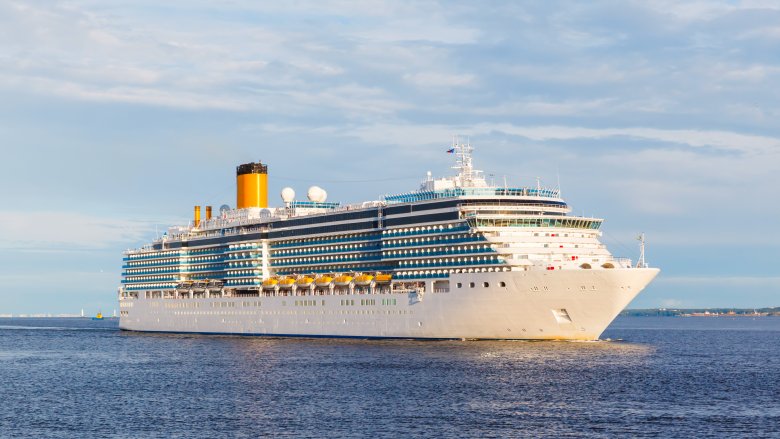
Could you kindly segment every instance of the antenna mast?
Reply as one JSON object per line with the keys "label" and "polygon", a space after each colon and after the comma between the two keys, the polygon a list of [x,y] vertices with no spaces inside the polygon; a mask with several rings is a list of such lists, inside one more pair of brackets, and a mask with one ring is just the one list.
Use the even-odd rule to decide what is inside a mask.
{"label": "antenna mast", "polygon": [[645,260],[645,235],[646,234],[642,233],[636,238],[640,241],[640,254],[639,259],[637,263],[636,268],[647,268],[647,264]]}
{"label": "antenna mast", "polygon": [[459,138],[456,134],[453,138],[452,150],[456,156],[456,165],[451,168],[458,171],[457,179],[456,183],[462,187],[484,187],[486,184],[481,176],[482,171],[474,170],[472,162],[472,153],[474,149],[469,142],[465,143],[460,143]]}

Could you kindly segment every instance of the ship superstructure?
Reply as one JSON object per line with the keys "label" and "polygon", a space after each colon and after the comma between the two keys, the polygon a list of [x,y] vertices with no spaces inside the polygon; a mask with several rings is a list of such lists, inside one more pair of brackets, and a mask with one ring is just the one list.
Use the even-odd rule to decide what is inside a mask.
{"label": "ship superstructure", "polygon": [[122,285],[119,289],[120,327],[127,330],[297,336],[428,338],[565,339],[596,339],[617,314],[658,274],[658,269],[632,265],[630,260],[613,257],[599,239],[602,219],[573,215],[557,188],[492,186],[472,166],[472,145],[455,143],[449,152],[455,155],[457,176],[434,179],[429,172],[418,190],[350,206],[327,201],[327,193],[316,185],[308,190],[307,201],[298,201],[292,188],[282,190],[283,207],[269,208],[267,190],[268,167],[260,162],[237,166],[237,208],[222,207],[216,216],[208,205],[203,219],[197,205],[190,225],[171,228],[164,236],[143,247],[125,252]]}

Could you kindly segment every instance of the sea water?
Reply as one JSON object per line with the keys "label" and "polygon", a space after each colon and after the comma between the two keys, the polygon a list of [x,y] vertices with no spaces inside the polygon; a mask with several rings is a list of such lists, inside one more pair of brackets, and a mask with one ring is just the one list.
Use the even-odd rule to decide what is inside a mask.
{"label": "sea water", "polygon": [[288,339],[256,337],[149,334],[118,331],[116,320],[0,318],[0,437],[212,438],[219,437],[668,437],[780,437],[780,317],[621,317],[616,320],[597,342],[533,342]]}

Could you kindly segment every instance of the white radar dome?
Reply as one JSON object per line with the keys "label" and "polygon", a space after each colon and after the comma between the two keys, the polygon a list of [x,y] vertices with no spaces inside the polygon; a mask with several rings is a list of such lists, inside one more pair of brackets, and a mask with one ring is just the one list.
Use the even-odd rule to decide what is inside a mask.
{"label": "white radar dome", "polygon": [[307,196],[310,201],[315,202],[322,203],[326,201],[327,197],[327,192],[323,189],[317,186],[311,186],[308,191]]}
{"label": "white radar dome", "polygon": [[295,196],[295,191],[290,187],[285,187],[281,192],[281,197],[284,203],[290,203],[294,200]]}

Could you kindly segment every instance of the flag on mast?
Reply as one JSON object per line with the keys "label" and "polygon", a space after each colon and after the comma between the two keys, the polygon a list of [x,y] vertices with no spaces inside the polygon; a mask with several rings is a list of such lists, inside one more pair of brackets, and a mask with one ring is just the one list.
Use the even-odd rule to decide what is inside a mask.
{"label": "flag on mast", "polygon": [[455,153],[455,148],[452,148],[446,151],[446,152],[451,154],[454,153]]}

